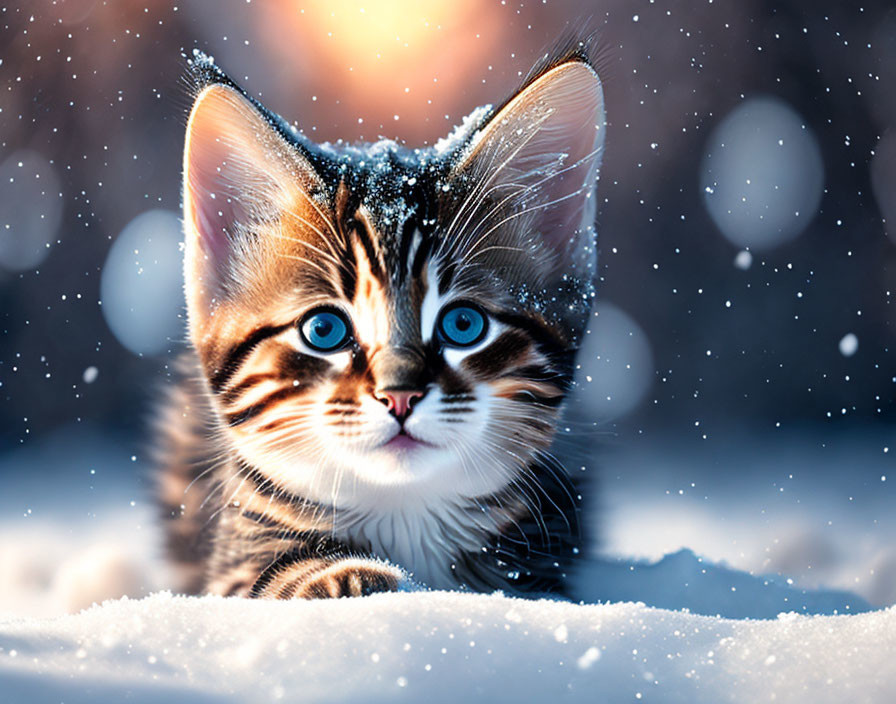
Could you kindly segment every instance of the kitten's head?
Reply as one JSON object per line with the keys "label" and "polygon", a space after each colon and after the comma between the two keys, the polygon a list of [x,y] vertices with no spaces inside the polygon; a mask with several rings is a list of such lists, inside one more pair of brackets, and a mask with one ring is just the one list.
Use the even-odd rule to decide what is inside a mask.
{"label": "kitten's head", "polygon": [[191,334],[229,442],[242,460],[288,491],[342,506],[358,505],[364,497],[448,494],[473,497],[494,493],[523,478],[525,466],[552,442],[561,404],[571,382],[573,361],[591,306],[595,276],[594,190],[605,128],[601,83],[586,58],[572,53],[547,63],[501,108],[476,110],[455,133],[432,148],[407,150],[389,142],[360,146],[316,145],[254,101],[200,55],[193,64],[199,84],[187,131],[184,165],[185,281]]}

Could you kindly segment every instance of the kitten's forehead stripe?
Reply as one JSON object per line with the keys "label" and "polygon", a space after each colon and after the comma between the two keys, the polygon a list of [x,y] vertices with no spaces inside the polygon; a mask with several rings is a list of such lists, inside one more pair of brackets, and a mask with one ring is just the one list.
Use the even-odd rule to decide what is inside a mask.
{"label": "kitten's forehead stripe", "polygon": [[410,218],[402,224],[402,233],[411,232],[410,237],[403,237],[403,241],[408,241],[407,251],[401,262],[400,268],[398,273],[399,277],[399,284],[408,275],[413,276],[413,270],[421,244],[423,240],[423,235],[413,219]]}
{"label": "kitten's forehead stripe", "polygon": [[406,278],[408,270],[408,262],[413,260],[414,252],[419,242],[420,233],[412,216],[403,220],[398,229],[397,235],[398,245],[398,260],[397,264],[392,271],[392,277],[396,287],[400,286]]}
{"label": "kitten's forehead stripe", "polygon": [[367,250],[359,244],[356,247],[357,271],[357,287],[352,301],[353,319],[357,341],[362,347],[366,347],[371,353],[380,347],[387,345],[391,335],[392,321],[390,317],[390,294],[388,282],[375,275],[375,263],[370,261]]}
{"label": "kitten's forehead stripe", "polygon": [[379,239],[369,217],[367,210],[362,206],[357,212],[351,223],[352,232],[364,249],[372,275],[380,281],[384,286],[388,284],[383,257],[383,252],[379,245]]}
{"label": "kitten's forehead stripe", "polygon": [[456,265],[453,259],[448,259],[443,265],[439,267],[438,291],[439,295],[445,295],[451,289],[456,271]]}
{"label": "kitten's forehead stripe", "polygon": [[352,300],[355,296],[358,277],[357,274],[357,262],[353,247],[344,247],[343,256],[339,270],[341,290],[342,295],[345,300]]}
{"label": "kitten's forehead stripe", "polygon": [[434,239],[431,235],[423,235],[414,255],[411,268],[411,276],[416,278],[420,277],[433,251]]}

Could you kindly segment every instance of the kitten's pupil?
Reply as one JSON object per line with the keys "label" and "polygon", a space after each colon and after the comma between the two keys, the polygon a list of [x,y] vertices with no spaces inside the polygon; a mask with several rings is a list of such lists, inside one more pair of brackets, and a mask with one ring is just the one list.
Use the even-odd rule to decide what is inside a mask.
{"label": "kitten's pupil", "polygon": [[320,339],[326,339],[333,329],[333,322],[328,320],[319,318],[313,322],[314,332]]}
{"label": "kitten's pupil", "polygon": [[464,332],[468,330],[471,326],[472,322],[468,316],[464,313],[460,313],[457,317],[455,321],[455,325],[459,331]]}

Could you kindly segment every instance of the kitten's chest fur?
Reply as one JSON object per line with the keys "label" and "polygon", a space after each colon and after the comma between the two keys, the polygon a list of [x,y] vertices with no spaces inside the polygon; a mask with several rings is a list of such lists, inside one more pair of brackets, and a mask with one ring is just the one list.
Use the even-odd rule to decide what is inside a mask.
{"label": "kitten's chest fur", "polygon": [[464,582],[464,575],[458,572],[457,556],[474,554],[486,544],[489,531],[481,523],[470,520],[473,507],[446,497],[435,497],[428,502],[418,498],[403,505],[395,505],[393,496],[391,506],[376,508],[371,506],[361,510],[356,509],[342,516],[337,512],[335,518],[335,534],[347,543],[403,566],[411,575],[413,579],[433,588],[447,589],[459,587]]}

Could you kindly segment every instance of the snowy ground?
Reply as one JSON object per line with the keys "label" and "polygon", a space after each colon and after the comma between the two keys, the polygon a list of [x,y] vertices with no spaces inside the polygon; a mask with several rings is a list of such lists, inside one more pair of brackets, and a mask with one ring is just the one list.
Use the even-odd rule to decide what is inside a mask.
{"label": "snowy ground", "polygon": [[650,608],[637,604],[581,605],[446,593],[391,594],[336,602],[256,602],[210,598],[200,600],[159,594],[141,601],[118,601],[54,621],[29,620],[0,624],[0,676],[6,701],[75,703],[183,701],[198,702],[258,701],[347,702],[534,702],[565,701],[760,702],[889,702],[896,691],[896,609],[854,616],[824,617],[783,616],[773,621],[724,620]]}
{"label": "snowy ground", "polygon": [[[743,701],[890,702],[896,698],[896,608],[868,611],[896,602],[894,530],[892,483],[882,479],[892,456],[881,451],[882,438],[865,435],[821,443],[811,435],[794,436],[747,451],[749,442],[706,445],[704,450],[664,443],[632,444],[607,451],[601,465],[601,554],[591,557],[577,579],[578,604],[443,593],[410,593],[328,603],[258,603],[238,600],[190,599],[157,593],[141,600],[113,600],[78,614],[92,603],[127,595],[143,598],[169,584],[141,476],[141,458],[84,431],[0,457],[0,474],[17,477],[0,496],[0,696],[2,702],[195,701],[382,701],[402,698],[408,701],[541,701],[561,697],[574,701]],[[122,465],[135,467],[130,474],[112,469]]]}

